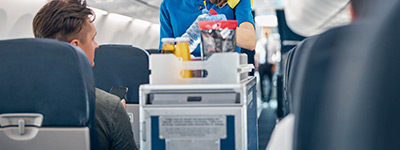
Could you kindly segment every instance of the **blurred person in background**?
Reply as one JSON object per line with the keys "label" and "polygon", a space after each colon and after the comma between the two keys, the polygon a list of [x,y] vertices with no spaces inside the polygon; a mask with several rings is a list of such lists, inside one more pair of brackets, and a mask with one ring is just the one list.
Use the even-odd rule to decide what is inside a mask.
{"label": "blurred person in background", "polygon": [[256,70],[258,70],[260,77],[261,94],[263,102],[269,102],[270,96],[271,96],[272,82],[272,77],[276,70],[277,65],[279,60],[278,61],[280,47],[279,38],[274,37],[271,33],[271,31],[270,27],[264,27],[263,30],[264,36],[261,37],[257,42],[255,59],[257,60],[255,66],[256,64]]}

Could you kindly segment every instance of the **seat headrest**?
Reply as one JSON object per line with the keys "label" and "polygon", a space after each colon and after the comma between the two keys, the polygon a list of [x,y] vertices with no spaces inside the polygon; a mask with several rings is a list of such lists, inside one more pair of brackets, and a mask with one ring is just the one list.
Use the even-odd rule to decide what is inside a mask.
{"label": "seat headrest", "polygon": [[89,118],[94,118],[94,104],[95,100],[94,83],[92,69],[86,56],[81,49],[67,43],[49,39],[14,39],[0,41],[0,114],[5,113],[41,113],[44,117],[42,126],[88,126]]}
{"label": "seat headrest", "polygon": [[139,104],[139,87],[141,84],[145,84],[149,83],[149,54],[145,50],[129,45],[102,45],[95,51],[95,66],[93,70],[96,82],[96,87],[100,88],[106,91],[110,90],[112,86],[128,87],[128,91],[126,95],[126,102],[132,104]]}

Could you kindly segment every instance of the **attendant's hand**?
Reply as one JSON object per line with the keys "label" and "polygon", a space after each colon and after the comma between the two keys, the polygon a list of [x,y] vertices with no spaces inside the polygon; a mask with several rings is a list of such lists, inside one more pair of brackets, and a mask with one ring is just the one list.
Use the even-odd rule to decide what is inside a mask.
{"label": "attendant's hand", "polygon": [[242,22],[236,29],[236,45],[242,48],[244,48],[250,50],[254,50],[256,46],[257,39],[254,27],[252,23],[248,22]]}
{"label": "attendant's hand", "polygon": [[125,99],[122,99],[121,102],[126,110],[127,107]]}

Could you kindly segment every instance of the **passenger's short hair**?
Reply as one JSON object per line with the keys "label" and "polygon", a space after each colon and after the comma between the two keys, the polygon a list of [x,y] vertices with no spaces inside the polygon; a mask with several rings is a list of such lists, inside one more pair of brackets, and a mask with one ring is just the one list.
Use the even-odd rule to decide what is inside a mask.
{"label": "passenger's short hair", "polygon": [[78,35],[79,32],[85,27],[87,19],[92,22],[94,21],[95,17],[94,13],[91,9],[86,6],[86,0],[83,1],[79,0],[53,0],[41,8],[34,18],[33,23],[33,30],[35,38],[49,38],[56,39],[62,41],[69,42],[75,38],[80,40],[84,40],[83,35]]}

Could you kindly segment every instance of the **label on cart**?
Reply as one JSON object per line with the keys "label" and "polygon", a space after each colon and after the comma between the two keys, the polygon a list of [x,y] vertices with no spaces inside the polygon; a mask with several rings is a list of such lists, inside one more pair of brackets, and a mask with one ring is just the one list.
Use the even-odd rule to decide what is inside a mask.
{"label": "label on cart", "polygon": [[253,93],[251,90],[247,96],[247,104],[249,105],[253,98]]}
{"label": "label on cart", "polygon": [[194,138],[212,138],[217,139],[222,138],[226,138],[226,115],[208,115],[210,116],[204,115],[200,116],[196,115],[167,115],[165,116],[160,116],[159,119],[160,138],[163,139],[167,138],[170,139]]}

